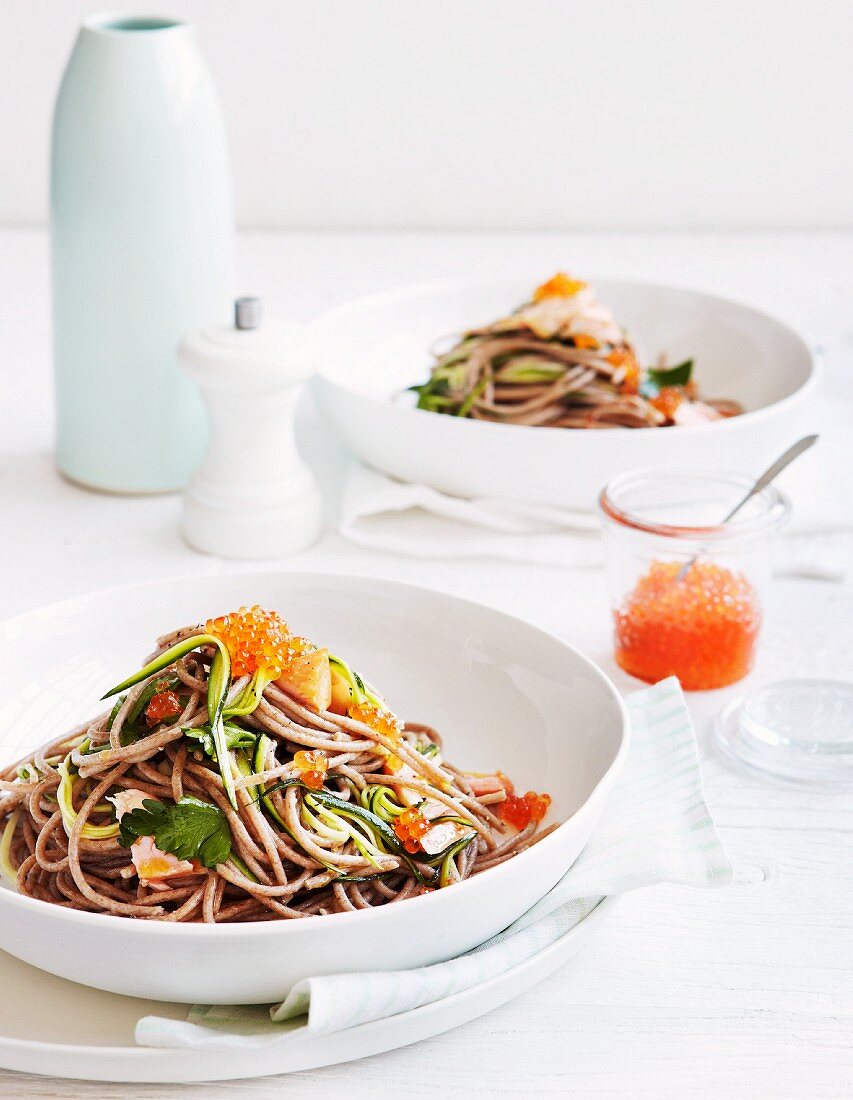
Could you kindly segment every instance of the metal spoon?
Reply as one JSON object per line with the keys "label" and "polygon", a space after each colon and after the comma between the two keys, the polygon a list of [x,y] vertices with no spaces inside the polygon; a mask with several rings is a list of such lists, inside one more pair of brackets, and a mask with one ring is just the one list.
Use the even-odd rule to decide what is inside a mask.
{"label": "metal spoon", "polygon": [[[749,490],[724,517],[720,524],[722,526],[729,522],[740,509],[751,499],[765,488],[790,464],[805,451],[812,447],[819,437],[815,434],[804,437],[791,446],[766,470],[762,473]],[[676,577],[676,582],[682,581],[700,555],[696,554],[682,566]]]}

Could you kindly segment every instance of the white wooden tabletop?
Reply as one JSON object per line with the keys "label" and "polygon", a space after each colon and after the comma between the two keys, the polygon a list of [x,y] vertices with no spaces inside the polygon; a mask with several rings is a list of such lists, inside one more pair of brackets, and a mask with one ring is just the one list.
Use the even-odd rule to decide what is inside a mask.
{"label": "white wooden tabletop", "polygon": [[[732,690],[690,697],[704,763],[708,801],[736,869],[734,886],[714,892],[664,886],[630,895],[595,939],[563,969],[514,1002],[444,1036],[364,1061],[286,1077],[186,1087],[90,1084],[0,1072],[0,1096],[36,1098],[314,1097],[341,1090],[352,1098],[384,1096],[609,1096],[848,1097],[853,1095],[853,805],[849,797],[768,785],[727,769],[710,746],[711,723]],[[790,319],[826,350],[828,383],[817,417],[833,448],[853,443],[853,323],[853,236],[846,234],[720,235],[356,235],[255,233],[241,238],[240,291],[264,296],[268,311],[304,318],[355,293],[433,275],[494,272],[519,264],[678,282],[748,300]],[[87,493],[58,479],[52,464],[47,242],[42,232],[0,231],[0,497],[3,525],[0,614],[4,617],[61,597],[117,583],[241,567],[192,554],[177,536],[177,497],[130,499]],[[602,575],[486,561],[428,562],[366,551],[345,543],[330,527],[317,548],[269,567],[332,569],[415,580],[490,603],[534,620],[587,650],[628,690],[633,682],[615,672],[608,653],[606,601]],[[776,586],[758,677],[827,668],[848,678],[853,674],[853,586],[780,579]],[[343,466],[343,454],[308,407],[300,418],[304,450],[321,477],[331,525]]]}

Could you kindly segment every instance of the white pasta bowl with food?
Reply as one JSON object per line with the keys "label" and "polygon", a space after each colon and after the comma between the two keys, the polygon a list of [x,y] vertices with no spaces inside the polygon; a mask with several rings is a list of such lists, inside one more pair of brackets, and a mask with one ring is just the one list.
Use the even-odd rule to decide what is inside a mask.
{"label": "white pasta bowl with food", "polygon": [[[586,844],[626,755],[629,735],[625,707],[608,678],[579,652],[527,622],[459,598],[409,585],[336,574],[260,574],[176,580],[114,590],[52,605],[0,625],[4,701],[0,731],[0,924],[2,949],[51,973],[115,993],[181,1002],[262,1003],[282,998],[296,981],[312,975],[403,968],[433,963],[470,949],[511,923],[556,884]],[[127,676],[105,703],[96,700]]]}
{"label": "white pasta bowl with food", "polygon": [[588,284],[561,274],[536,287],[541,274],[424,283],[358,298],[328,312],[315,322],[319,371],[313,385],[320,405],[353,453],[370,466],[407,482],[424,483],[451,495],[520,501],[592,511],[601,486],[624,470],[643,467],[717,469],[722,454],[733,468],[760,468],[801,432],[808,401],[817,384],[817,368],[806,342],[786,324],[750,306],[698,291],[622,280],[596,279]]}

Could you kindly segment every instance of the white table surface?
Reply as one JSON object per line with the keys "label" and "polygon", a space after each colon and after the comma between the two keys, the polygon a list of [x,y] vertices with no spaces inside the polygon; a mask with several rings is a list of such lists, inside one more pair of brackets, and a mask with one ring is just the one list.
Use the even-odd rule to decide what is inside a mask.
{"label": "white table surface", "polygon": [[[340,1089],[348,1098],[546,1095],[792,1097],[853,1095],[853,808],[849,797],[770,786],[728,770],[710,746],[711,719],[731,693],[719,692],[690,699],[704,760],[708,801],[736,868],[734,886],[715,892],[662,887],[629,896],[597,939],[560,971],[525,996],[447,1035],[369,1060],[283,1078],[187,1087],[86,1084],[0,1072],[0,1097],[116,1098],[325,1096]],[[268,312],[305,318],[356,293],[430,276],[498,272],[518,264],[548,272],[560,268],[682,283],[748,300],[788,318],[825,349],[830,392],[816,412],[829,446],[818,472],[853,441],[853,234],[628,235],[318,234],[252,233],[240,238],[240,290],[264,296]],[[177,535],[178,498],[172,496],[132,499],[88,493],[61,480],[53,470],[47,242],[42,232],[6,230],[0,234],[0,508],[3,524],[0,613],[4,617],[57,598],[113,584],[242,567],[191,553]],[[586,649],[628,690],[632,682],[614,670],[609,656],[603,576],[489,561],[429,562],[371,552],[346,544],[330,527],[313,550],[269,567],[329,569],[415,580],[490,603],[534,620]],[[829,662],[837,673],[851,675],[853,587],[823,582],[777,581],[760,676],[789,671],[792,660],[814,674]],[[331,526],[344,458],[310,408],[304,408],[300,424],[305,453],[322,480]]]}

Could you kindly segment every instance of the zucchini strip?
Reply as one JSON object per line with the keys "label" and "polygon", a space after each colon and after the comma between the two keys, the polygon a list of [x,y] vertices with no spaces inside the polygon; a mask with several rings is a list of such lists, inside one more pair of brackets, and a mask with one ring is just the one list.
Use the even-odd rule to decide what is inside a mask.
{"label": "zucchini strip", "polygon": [[412,858],[389,825],[376,815],[371,813],[360,806],[345,802],[325,791],[310,791],[311,796],[322,804],[329,806],[345,816],[359,818],[373,826],[384,844],[390,849],[391,853],[400,857],[420,884],[432,885],[432,876],[427,876]]}
{"label": "zucchini strip", "polygon": [[439,879],[439,886],[442,888],[450,884],[450,867],[454,857],[474,839],[476,835],[474,832],[466,836],[461,838],[453,844],[436,858],[441,860],[441,865]]}
{"label": "zucchini strip", "polygon": [[225,648],[223,643],[215,636],[202,633],[183,640],[177,643],[159,655],[141,669],[105,693],[100,699],[105,700],[119,693],[124,691],[161,671],[192,651],[204,645],[215,645],[221,651]]}
{"label": "zucchini strip", "polygon": [[490,380],[489,375],[485,375],[475,386],[464,400],[455,414],[457,417],[466,417],[473,407],[476,401],[485,390]]}
{"label": "zucchini strip", "polygon": [[0,875],[8,881],[11,885],[16,886],[17,882],[17,873],[11,862],[10,856],[12,841],[20,816],[20,809],[16,809],[10,814],[0,839]]}
{"label": "zucchini strip", "polygon": [[103,701],[155,675],[192,651],[204,645],[212,645],[216,647],[208,678],[208,717],[224,789],[230,803],[234,809],[238,809],[233,777],[223,724],[223,713],[231,678],[231,663],[229,651],[222,641],[214,635],[201,633],[177,643],[165,651],[137,672],[111,689],[101,697]]}
{"label": "zucchini strip", "polygon": [[330,665],[341,675],[348,685],[352,693],[353,703],[358,704],[364,703],[368,698],[364,683],[359,676],[346,661],[330,653],[329,658]]}
{"label": "zucchini strip", "polygon": [[233,863],[244,876],[251,881],[257,883],[258,881],[257,877],[243,861],[240,857],[235,854],[232,848],[228,861],[229,862]]}
{"label": "zucchini strip", "polygon": [[359,801],[364,808],[390,824],[394,819],[405,811],[406,807],[398,803],[394,797],[393,788],[375,784],[366,786],[359,796]]}
{"label": "zucchini strip", "polygon": [[318,806],[311,795],[305,795],[302,804],[302,812],[306,819],[313,823],[312,827],[323,835],[320,828],[317,828],[317,819],[309,810],[316,807],[318,815],[323,822],[329,822],[330,840],[336,835],[330,831],[337,826],[338,830],[337,836],[341,837],[344,844],[350,838],[362,856],[374,866],[381,869],[375,857],[385,854],[369,827],[358,818],[347,820],[343,814]]}
{"label": "zucchini strip", "polygon": [[266,688],[273,680],[266,673],[256,672],[250,682],[233,704],[224,709],[224,717],[228,718],[235,717],[244,717],[252,714],[259,704]]}
{"label": "zucchini strip", "polygon": [[407,854],[403,846],[394,832],[385,821],[361,806],[346,802],[325,791],[309,791],[310,797],[319,804],[335,811],[343,816],[358,819],[371,826],[380,839],[394,854],[403,856]]}
{"label": "zucchini strip", "polygon": [[373,881],[384,877],[390,875],[397,873],[396,871],[384,871],[373,874],[363,875],[340,875],[331,881],[340,883],[351,882],[357,883]]}
{"label": "zucchini strip", "polygon": [[[431,865],[434,859],[440,859],[445,853],[440,853],[427,863],[427,867],[421,867],[412,858],[388,824],[379,817],[360,805],[344,801],[326,791],[314,791],[307,787],[298,779],[288,779],[280,782],[267,789],[266,795],[293,786],[299,786],[319,804],[329,808],[346,817],[357,818],[372,827],[378,835],[377,846],[385,845],[391,854],[398,856],[421,885],[434,885],[435,873]],[[337,874],[335,867],[326,868]]]}
{"label": "zucchini strip", "polygon": [[[73,806],[73,775],[71,771],[70,754],[59,764],[57,769],[61,777],[57,792],[57,798],[66,834],[70,836],[78,815]],[[83,826],[81,834],[84,838],[95,840],[112,838],[118,835],[120,829],[119,822],[108,825],[98,826],[87,823]]]}
{"label": "zucchini strip", "polygon": [[354,705],[367,702],[374,706],[381,711],[390,712],[390,708],[371,685],[367,684],[360,676],[347,662],[330,652],[329,657],[329,664],[342,676],[350,688]]}
{"label": "zucchini strip", "polygon": [[[294,840],[293,836],[269,796],[275,788],[266,789],[262,783],[253,788],[259,792],[258,798],[262,807],[277,825]],[[263,764],[272,740],[267,734],[261,732],[256,741],[253,762],[254,771],[259,774],[263,769]]]}
{"label": "zucchini strip", "polygon": [[225,646],[220,643],[211,665],[208,681],[208,716],[219,769],[226,795],[233,808],[237,811],[238,807],[231,764],[232,758],[228,748],[223,718],[223,712],[230,683],[230,655]]}

